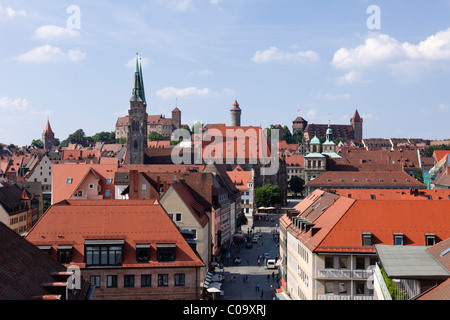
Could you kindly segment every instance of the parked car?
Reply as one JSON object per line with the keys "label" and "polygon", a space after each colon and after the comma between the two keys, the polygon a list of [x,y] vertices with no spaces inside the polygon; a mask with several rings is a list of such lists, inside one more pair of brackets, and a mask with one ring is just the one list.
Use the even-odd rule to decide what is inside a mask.
{"label": "parked car", "polygon": [[253,237],[252,242],[254,243],[258,243],[259,239],[258,237]]}
{"label": "parked car", "polygon": [[247,241],[249,242],[246,242],[246,248],[252,248],[253,245],[251,241]]}
{"label": "parked car", "polygon": [[241,263],[241,258],[237,257],[235,257],[234,262],[235,265],[237,265]]}
{"label": "parked car", "polygon": [[266,263],[267,270],[268,269],[274,269],[277,267],[275,266],[276,262],[275,259],[268,259]]}

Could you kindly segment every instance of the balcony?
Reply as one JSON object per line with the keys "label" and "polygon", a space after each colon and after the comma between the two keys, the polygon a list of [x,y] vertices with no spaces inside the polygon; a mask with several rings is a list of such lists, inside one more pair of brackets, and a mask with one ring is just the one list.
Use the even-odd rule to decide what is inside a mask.
{"label": "balcony", "polygon": [[373,271],[367,270],[360,270],[340,269],[320,269],[317,274],[317,278],[320,279],[337,279],[360,280],[366,280],[370,278],[373,274]]}

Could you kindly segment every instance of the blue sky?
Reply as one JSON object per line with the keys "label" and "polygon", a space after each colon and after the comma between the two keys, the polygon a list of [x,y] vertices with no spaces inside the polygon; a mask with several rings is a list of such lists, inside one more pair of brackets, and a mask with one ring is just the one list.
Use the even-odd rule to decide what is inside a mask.
{"label": "blue sky", "polygon": [[[445,0],[423,1],[378,1],[350,0],[346,1],[280,0],[135,0],[131,1],[79,0],[48,0],[44,1],[0,0],[0,142],[29,145],[33,139],[40,139],[48,116],[56,136],[62,140],[81,127],[88,136],[103,131],[113,131],[117,117],[127,114],[132,85],[136,51],[141,52],[148,113],[171,117],[171,110],[177,105],[182,112],[182,122],[191,125],[196,121],[230,124],[229,110],[236,98],[242,109],[242,125],[259,125],[267,128],[270,124],[290,125],[299,114],[311,123],[325,123],[348,124],[356,108],[364,119],[364,138],[383,138],[396,137],[438,139],[449,138],[450,93],[448,82],[450,74],[450,2]],[[366,10],[374,4],[380,9],[379,29],[369,29],[367,22],[375,12]],[[70,10],[75,5],[80,13]]]}

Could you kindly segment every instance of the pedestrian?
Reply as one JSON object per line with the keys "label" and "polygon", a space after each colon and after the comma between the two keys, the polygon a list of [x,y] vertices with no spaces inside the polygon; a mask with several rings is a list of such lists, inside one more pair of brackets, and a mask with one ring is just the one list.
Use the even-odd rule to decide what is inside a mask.
{"label": "pedestrian", "polygon": [[264,292],[265,291],[261,290],[261,299],[263,299]]}
{"label": "pedestrian", "polygon": [[270,281],[270,274],[267,274],[267,280]]}
{"label": "pedestrian", "polygon": [[258,285],[256,282],[255,287],[255,292],[258,292]]}
{"label": "pedestrian", "polygon": [[272,272],[272,279],[274,279],[274,272]]}

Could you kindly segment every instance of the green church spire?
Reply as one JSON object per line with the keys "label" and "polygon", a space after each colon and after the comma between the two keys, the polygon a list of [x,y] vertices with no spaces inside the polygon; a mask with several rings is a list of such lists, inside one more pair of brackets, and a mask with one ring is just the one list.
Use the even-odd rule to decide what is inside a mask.
{"label": "green church spire", "polygon": [[142,67],[139,63],[139,59],[137,54],[136,59],[136,68],[134,78],[134,82],[132,90],[132,94],[130,100],[132,102],[139,101],[137,102],[142,102],[146,104],[144,88],[143,81],[142,71]]}

